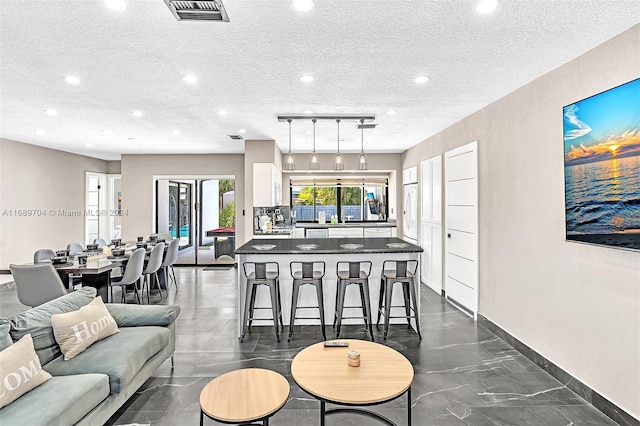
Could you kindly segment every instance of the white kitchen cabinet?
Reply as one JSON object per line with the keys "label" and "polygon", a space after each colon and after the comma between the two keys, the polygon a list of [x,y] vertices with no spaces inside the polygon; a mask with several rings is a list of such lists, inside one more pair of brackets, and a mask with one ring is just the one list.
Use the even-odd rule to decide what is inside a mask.
{"label": "white kitchen cabinet", "polygon": [[253,206],[258,207],[272,207],[282,204],[282,173],[273,163],[253,163]]}
{"label": "white kitchen cabinet", "polygon": [[419,167],[415,166],[403,170],[403,185],[411,184],[413,183],[417,183],[418,181],[418,168]]}
{"label": "white kitchen cabinet", "polygon": [[305,236],[305,229],[303,228],[294,228],[290,235],[291,238],[304,238]]}
{"label": "white kitchen cabinet", "polygon": [[364,238],[392,238],[392,227],[364,227]]}
{"label": "white kitchen cabinet", "polygon": [[363,228],[361,227],[351,228],[350,226],[349,228],[345,227],[345,228],[338,227],[336,228],[328,228],[328,238],[363,238]]}

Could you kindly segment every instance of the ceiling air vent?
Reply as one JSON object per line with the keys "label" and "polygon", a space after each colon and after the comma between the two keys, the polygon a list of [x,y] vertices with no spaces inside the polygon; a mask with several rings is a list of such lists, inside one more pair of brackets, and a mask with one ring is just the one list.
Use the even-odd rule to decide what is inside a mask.
{"label": "ceiling air vent", "polygon": [[204,21],[214,21],[229,22],[229,18],[224,7],[221,0],[206,0],[192,1],[170,0],[164,0],[170,10],[177,20]]}
{"label": "ceiling air vent", "polygon": [[364,124],[359,124],[357,125],[357,129],[375,129],[375,128],[377,125],[377,123],[362,123]]}
{"label": "ceiling air vent", "polygon": [[242,136],[238,135],[227,135],[233,140],[242,140],[243,138]]}

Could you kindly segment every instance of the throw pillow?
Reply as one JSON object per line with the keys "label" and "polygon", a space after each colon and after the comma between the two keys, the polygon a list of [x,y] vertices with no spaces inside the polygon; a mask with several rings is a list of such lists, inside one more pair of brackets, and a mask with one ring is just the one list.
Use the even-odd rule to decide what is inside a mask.
{"label": "throw pillow", "polygon": [[71,359],[89,347],[90,345],[111,335],[119,332],[117,324],[106,308],[101,298],[97,297],[92,302],[76,311],[60,314],[51,315],[51,321],[55,338],[63,354],[65,361]]}
{"label": "throw pillow", "polygon": [[52,376],[42,369],[39,359],[35,351],[31,335],[27,334],[14,344],[0,352],[0,408],[9,404],[24,394],[40,385],[50,379]]}

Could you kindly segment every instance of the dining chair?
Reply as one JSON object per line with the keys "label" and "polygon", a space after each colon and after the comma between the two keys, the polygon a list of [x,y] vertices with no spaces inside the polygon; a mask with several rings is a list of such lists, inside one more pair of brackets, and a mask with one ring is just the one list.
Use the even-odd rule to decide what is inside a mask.
{"label": "dining chair", "polygon": [[80,253],[84,251],[84,247],[81,244],[77,243],[69,243],[66,248],[69,253],[69,255],[72,255]]}
{"label": "dining chair", "polygon": [[94,244],[98,244],[98,248],[101,248],[108,245],[108,244],[104,239],[100,238],[95,238],[93,241]]}
{"label": "dining chair", "polygon": [[117,286],[121,286],[121,302],[126,304],[126,287],[132,285],[134,286],[135,297],[140,304],[141,302],[141,298],[138,294],[138,288],[137,283],[141,278],[144,266],[145,249],[141,248],[135,250],[130,256],[120,280],[114,281],[110,281],[111,300],[113,300],[113,287]]}
{"label": "dining chair", "polygon": [[170,286],[170,279],[176,287],[176,291],[178,290],[177,281],[175,277],[175,273],[173,265],[175,264],[177,260],[180,241],[180,238],[170,240],[168,247],[161,266],[165,277],[165,281],[167,289],[167,293]]}
{"label": "dining chair", "polygon": [[[158,287],[161,299],[163,299],[162,292],[158,278],[158,272],[161,266],[164,253],[164,243],[157,243],[152,249],[147,263],[144,269],[143,274],[144,278],[142,292],[143,296],[145,288],[147,289],[147,302],[150,303],[150,287],[151,275],[155,276],[156,283]],[[168,287],[165,282],[165,286]],[[167,297],[168,295],[168,289],[167,291]]]}
{"label": "dining chair", "polygon": [[19,302],[27,306],[35,307],[61,296],[68,294],[60,277],[54,267],[49,263],[44,264],[24,265],[19,265],[11,264],[9,267],[15,283]]}
{"label": "dining chair", "polygon": [[37,263],[49,260],[54,257],[55,257],[55,252],[51,249],[39,249],[34,252],[34,256],[33,258],[34,263]]}

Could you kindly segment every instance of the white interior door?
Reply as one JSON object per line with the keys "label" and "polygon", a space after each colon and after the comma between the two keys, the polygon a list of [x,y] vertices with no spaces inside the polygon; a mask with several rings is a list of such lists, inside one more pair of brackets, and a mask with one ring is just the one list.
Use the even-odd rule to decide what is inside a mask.
{"label": "white interior door", "polygon": [[424,251],[421,257],[421,277],[423,282],[439,294],[442,292],[442,197],[442,156],[437,156],[421,162],[421,183],[420,244]]}
{"label": "white interior door", "polygon": [[446,226],[445,265],[446,273],[445,290],[447,299],[469,314],[476,318],[478,301],[478,203],[477,142],[473,142],[462,147],[449,151],[445,155],[445,174]]}

